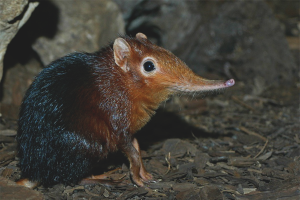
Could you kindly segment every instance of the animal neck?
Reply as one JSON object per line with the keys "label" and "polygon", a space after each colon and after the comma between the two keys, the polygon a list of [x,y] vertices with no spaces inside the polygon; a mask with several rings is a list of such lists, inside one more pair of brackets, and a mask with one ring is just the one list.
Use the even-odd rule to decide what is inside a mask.
{"label": "animal neck", "polygon": [[138,96],[133,96],[132,110],[131,121],[130,133],[133,134],[135,133],[143,127],[151,118],[155,113],[160,104],[168,98],[169,94],[166,92],[162,92],[158,93],[152,92],[151,91],[146,93],[145,91],[140,91]]}

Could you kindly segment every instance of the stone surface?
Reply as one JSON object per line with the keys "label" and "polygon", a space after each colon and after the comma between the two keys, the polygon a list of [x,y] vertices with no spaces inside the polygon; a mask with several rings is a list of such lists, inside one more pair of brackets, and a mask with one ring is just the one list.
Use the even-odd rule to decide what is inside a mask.
{"label": "stone surface", "polygon": [[205,186],[200,189],[200,193],[201,199],[214,200],[222,200],[224,199],[222,194],[220,190],[219,190],[217,186],[210,185],[206,185],[208,186]]}
{"label": "stone surface", "polygon": [[176,196],[176,199],[179,200],[196,200],[194,199],[202,200],[201,196],[199,194],[199,190],[196,190],[192,188],[192,189],[187,190],[179,192]]}
{"label": "stone surface", "polygon": [[178,139],[170,139],[166,140],[163,146],[163,150],[165,154],[166,155],[170,154],[171,157],[180,157],[186,154],[191,154],[189,155],[195,156],[195,154],[197,151],[196,147],[192,144],[186,141],[185,141]]}
{"label": "stone surface", "polygon": [[17,119],[19,111],[19,107],[21,104],[24,95],[36,76],[42,68],[41,63],[34,59],[30,59],[26,65],[22,65],[21,63],[16,64],[15,66],[6,70],[5,78],[3,80],[3,86],[4,90],[2,92],[3,98],[1,104],[1,110],[2,114],[10,118]]}
{"label": "stone surface", "polygon": [[[83,1],[75,0],[69,1],[52,0],[48,1],[41,1],[29,20],[18,33],[10,43],[7,49],[4,61],[5,73],[2,83],[3,90],[1,92],[1,113],[10,118],[18,118],[19,107],[26,91],[34,78],[43,67],[52,61],[74,51],[91,52],[97,51],[104,45],[106,45],[120,34],[124,34],[124,23],[119,7],[113,2],[108,0],[94,1]],[[14,10],[18,15],[21,11]],[[0,46],[4,43],[0,39]],[[7,20],[13,19],[9,16]],[[1,23],[0,25],[0,34],[1,32]]]}
{"label": "stone surface", "polygon": [[210,158],[208,154],[206,153],[200,152],[202,151],[197,151],[196,156],[195,154],[194,162],[197,170],[200,171],[200,170],[205,168],[206,164],[209,160]]}
{"label": "stone surface", "polygon": [[119,4],[126,13],[124,13],[126,21],[126,32],[133,35],[137,32],[142,31],[156,42],[168,49],[183,60],[195,71],[200,74],[213,71],[214,74],[218,74],[228,78],[232,77],[245,85],[245,92],[259,95],[269,87],[273,85],[290,84],[297,78],[297,67],[290,51],[279,22],[275,17],[270,8],[262,1],[216,1],[212,2],[200,1],[174,1],[164,0],[162,1],[137,1],[135,6],[132,6],[132,10],[128,10],[127,5]]}
{"label": "stone surface", "polygon": [[33,2],[28,4],[28,0],[17,0],[13,1],[9,0],[1,0],[0,3],[0,58],[0,81],[1,81],[3,73],[3,62],[6,51],[8,45],[19,30],[26,22],[35,8],[38,4],[38,2]]}
{"label": "stone surface", "polygon": [[[46,37],[44,36],[37,39],[33,46],[33,47],[39,55],[44,65],[48,65],[52,61],[57,59],[67,54],[75,51],[92,52],[99,50],[104,45],[108,44],[109,41],[115,39],[120,34],[124,34],[124,24],[121,13],[118,7],[114,2],[106,0],[100,1],[81,1],[77,0],[69,1],[53,0],[49,2],[53,5],[53,10],[57,10],[59,11],[55,14],[59,16],[53,16],[53,20],[57,19],[56,29],[55,34],[51,37]],[[47,5],[42,8],[47,10]]]}

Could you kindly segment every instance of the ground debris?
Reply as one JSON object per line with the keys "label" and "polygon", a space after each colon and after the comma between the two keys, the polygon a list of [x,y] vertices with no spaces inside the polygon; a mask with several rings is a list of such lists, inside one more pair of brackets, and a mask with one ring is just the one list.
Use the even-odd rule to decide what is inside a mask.
{"label": "ground debris", "polygon": [[[300,147],[299,120],[300,112],[298,103],[293,100],[293,89],[278,90],[277,87],[260,97],[256,97],[248,100],[239,96],[239,99],[256,110],[254,111],[238,104],[228,96],[218,96],[218,100],[228,102],[225,107],[215,103],[207,104],[208,110],[200,115],[190,112],[171,113],[160,110],[150,123],[137,135],[142,151],[143,160],[146,168],[154,177],[154,182],[145,183],[145,188],[140,188],[134,185],[130,179],[128,166],[125,157],[113,164],[108,160],[103,161],[104,171],[99,173],[105,174],[109,180],[118,180],[123,184],[112,185],[77,185],[69,186],[60,184],[45,188],[41,186],[33,191],[43,194],[45,199],[112,199],[127,200],[145,199],[149,200],[156,199],[212,199],[233,200],[300,199]],[[18,164],[16,136],[0,135],[0,177],[5,180],[17,181],[21,175]],[[9,120],[1,120],[3,130],[11,130],[4,122]],[[285,93],[285,102],[281,93]],[[17,123],[10,120],[11,125]],[[3,180],[0,184],[8,184]],[[9,135],[14,131],[8,131]]]}
{"label": "ground debris", "polygon": [[0,193],[1,199],[23,199],[40,200],[44,199],[43,194],[40,192],[26,188],[22,186],[17,185],[16,183],[10,180],[4,178],[0,176]]}
{"label": "ground debris", "polygon": [[274,188],[274,190],[268,191],[264,191],[260,192],[260,191],[251,192],[243,196],[237,195],[236,198],[238,200],[255,200],[274,199],[293,200],[298,200],[300,197],[300,177],[298,177],[298,178],[290,180],[288,180]]}

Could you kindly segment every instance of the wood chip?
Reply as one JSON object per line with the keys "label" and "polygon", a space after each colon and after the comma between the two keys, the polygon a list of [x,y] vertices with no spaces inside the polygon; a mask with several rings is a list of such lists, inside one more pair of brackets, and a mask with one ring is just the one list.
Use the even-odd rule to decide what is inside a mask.
{"label": "wood chip", "polygon": [[0,130],[0,135],[3,136],[16,136],[17,135],[17,131],[16,130],[12,130],[8,129],[6,130]]}
{"label": "wood chip", "polygon": [[93,193],[86,189],[85,188],[85,192],[90,195],[93,196],[100,197],[100,195]]}
{"label": "wood chip", "polygon": [[104,189],[103,196],[107,198],[109,197],[109,191],[106,189]]}
{"label": "wood chip", "polygon": [[233,158],[229,158],[227,164],[232,166],[239,167],[247,167],[253,165],[257,160],[258,159],[254,159],[242,157],[231,157]]}
{"label": "wood chip", "polygon": [[79,187],[75,187],[70,189],[63,190],[65,191],[62,193],[70,194],[74,192],[76,190],[84,190],[84,186],[77,186]]}

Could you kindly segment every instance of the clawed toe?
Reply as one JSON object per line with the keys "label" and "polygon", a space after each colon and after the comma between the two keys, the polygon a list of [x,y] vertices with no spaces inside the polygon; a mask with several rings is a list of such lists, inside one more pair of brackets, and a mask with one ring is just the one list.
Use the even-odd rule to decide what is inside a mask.
{"label": "clawed toe", "polygon": [[144,182],[146,183],[152,181],[153,180],[153,176],[149,173],[142,173],[144,174],[140,174],[143,181]]}

